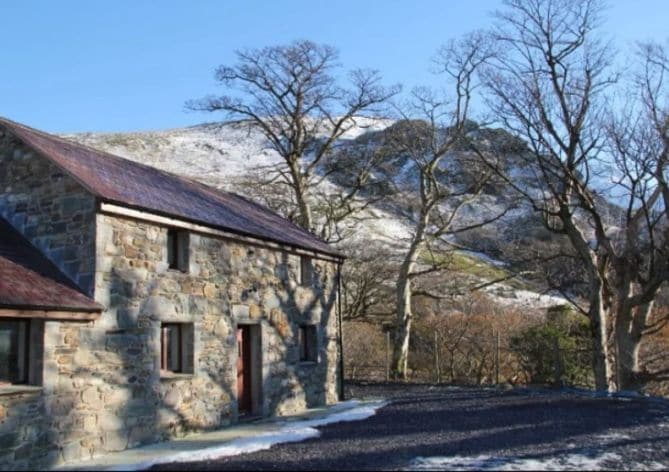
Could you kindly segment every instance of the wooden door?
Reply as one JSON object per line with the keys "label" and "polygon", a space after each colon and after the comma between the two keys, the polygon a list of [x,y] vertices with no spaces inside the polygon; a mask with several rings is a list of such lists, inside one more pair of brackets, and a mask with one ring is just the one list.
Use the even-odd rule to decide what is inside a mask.
{"label": "wooden door", "polygon": [[238,326],[237,333],[237,347],[238,351],[237,362],[237,384],[238,410],[240,414],[251,413],[251,391],[252,373],[250,331],[250,326]]}

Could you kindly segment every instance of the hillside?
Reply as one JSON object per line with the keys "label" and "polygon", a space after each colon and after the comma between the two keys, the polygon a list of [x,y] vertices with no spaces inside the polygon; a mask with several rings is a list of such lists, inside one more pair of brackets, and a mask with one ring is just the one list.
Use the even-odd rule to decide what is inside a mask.
{"label": "hillside", "polygon": [[[81,133],[63,136],[89,146],[195,179],[222,189],[244,194],[243,180],[255,168],[280,162],[279,156],[265,145],[263,136],[242,122],[208,123],[187,128],[142,132],[114,133]],[[528,233],[537,225],[536,220],[528,226],[527,221],[533,221],[530,209],[520,206],[489,228],[467,235],[454,242],[472,251],[460,251],[454,261],[452,272],[461,279],[477,284],[500,278],[508,274],[511,267],[504,250],[516,235],[519,221],[523,221]],[[401,247],[409,232],[401,209],[396,202],[389,201],[371,208],[367,216],[375,217],[355,224],[352,228],[354,238],[371,239],[390,247]],[[527,309],[540,309],[566,301],[555,294],[544,294],[540,282],[517,278],[509,282],[495,284],[484,289],[503,305],[514,305]],[[471,221],[494,214],[509,201],[509,192],[490,187],[475,205],[470,206],[463,214],[464,221]],[[395,122],[356,117],[356,125],[342,138],[344,142],[373,141]],[[411,175],[405,175],[406,163],[398,156],[385,171],[387,178],[411,179]],[[451,161],[454,178],[467,178],[467,166],[458,158]],[[337,187],[347,185],[335,172],[325,183],[335,191]],[[492,130],[485,139],[508,139],[508,136],[497,136]]]}

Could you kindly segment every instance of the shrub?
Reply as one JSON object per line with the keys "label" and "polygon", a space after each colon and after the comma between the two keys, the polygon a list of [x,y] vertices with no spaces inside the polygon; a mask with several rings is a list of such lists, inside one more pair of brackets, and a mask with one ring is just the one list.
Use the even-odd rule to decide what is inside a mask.
{"label": "shrub", "polygon": [[545,323],[527,328],[511,338],[510,343],[510,348],[518,357],[522,369],[528,383],[539,384],[547,384],[554,383],[572,385],[589,385],[591,372],[590,358],[591,354],[587,320],[575,313],[568,306],[558,306],[548,309]]}

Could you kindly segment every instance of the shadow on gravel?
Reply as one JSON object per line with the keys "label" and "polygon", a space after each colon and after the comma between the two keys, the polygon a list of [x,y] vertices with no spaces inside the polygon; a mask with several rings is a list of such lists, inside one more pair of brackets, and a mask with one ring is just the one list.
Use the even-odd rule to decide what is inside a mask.
{"label": "shadow on gravel", "polygon": [[[396,469],[404,467],[417,456],[504,456],[541,458],[573,453],[592,454],[601,451],[613,451],[625,458],[633,461],[636,455],[663,461],[669,457],[669,403],[638,400],[597,399],[562,393],[544,393],[535,395],[522,392],[470,389],[422,387],[408,387],[397,394],[391,389],[389,397],[394,398],[393,402],[365,421],[333,424],[320,428],[322,434],[320,438],[299,443],[279,445],[269,450],[209,462],[189,463],[187,469],[270,470],[310,470]],[[177,470],[183,468],[182,464],[171,464],[160,468]]]}

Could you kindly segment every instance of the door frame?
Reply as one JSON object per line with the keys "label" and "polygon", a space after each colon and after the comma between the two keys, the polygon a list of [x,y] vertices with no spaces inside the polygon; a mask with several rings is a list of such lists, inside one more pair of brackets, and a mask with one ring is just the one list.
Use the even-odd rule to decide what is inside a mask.
{"label": "door frame", "polygon": [[[240,409],[239,401],[237,401],[237,417],[248,416],[259,416],[263,415],[262,369],[263,364],[262,359],[262,342],[261,325],[258,323],[251,323],[240,322],[236,323],[235,340],[239,329],[246,330],[248,334],[247,338],[249,346],[249,364],[244,366],[244,378],[249,382],[248,386],[250,399],[250,410],[242,413]],[[235,370],[235,394],[238,395],[237,372],[237,363],[238,353],[236,353],[234,366]],[[235,345],[237,349],[237,341]]]}

